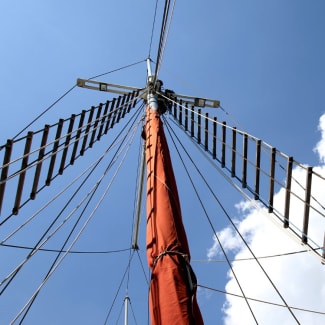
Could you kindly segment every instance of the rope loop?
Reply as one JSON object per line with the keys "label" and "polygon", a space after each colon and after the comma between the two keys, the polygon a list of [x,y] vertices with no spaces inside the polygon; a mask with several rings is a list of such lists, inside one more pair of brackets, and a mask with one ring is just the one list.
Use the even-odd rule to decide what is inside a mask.
{"label": "rope loop", "polygon": [[166,255],[177,255],[181,256],[186,263],[189,264],[189,259],[187,254],[182,253],[178,251],[163,250],[155,259],[153,265],[155,267],[157,263],[160,258]]}

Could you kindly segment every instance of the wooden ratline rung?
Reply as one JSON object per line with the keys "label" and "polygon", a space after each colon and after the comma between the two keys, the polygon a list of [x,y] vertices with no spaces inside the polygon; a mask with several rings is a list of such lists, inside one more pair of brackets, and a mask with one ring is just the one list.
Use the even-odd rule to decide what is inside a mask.
{"label": "wooden ratline rung", "polygon": [[123,108],[122,115],[121,117],[124,118],[129,109],[130,106],[132,106],[133,101],[135,93],[134,91],[124,95],[125,99],[125,104]]}
{"label": "wooden ratline rung", "polygon": [[194,108],[192,105],[191,114],[191,137],[194,137]]}
{"label": "wooden ratline rung", "polygon": [[73,165],[76,157],[78,146],[82,130],[85,117],[86,113],[86,110],[82,110],[79,121],[78,128],[76,136],[76,139],[74,144],[73,149],[70,160],[70,164]]}
{"label": "wooden ratline rung", "polygon": [[269,193],[269,201],[268,212],[271,213],[273,212],[273,208],[274,192],[275,173],[276,152],[276,148],[272,148],[271,153],[271,157],[270,174]]}
{"label": "wooden ratline rung", "polygon": [[[217,118],[213,116],[212,129],[213,137],[211,143],[213,148],[209,152],[209,141],[208,137],[209,131],[209,116],[206,112],[203,124],[205,125],[204,134],[204,142],[201,143],[201,110],[197,109],[197,127],[194,126],[195,120],[195,113],[193,105],[189,112],[187,107],[183,110],[184,114],[184,123],[182,117],[182,112],[178,112],[174,109],[174,118],[192,138],[195,138],[197,143],[204,147],[211,155],[213,159],[217,159],[222,168],[227,167],[227,171],[241,183],[243,188],[247,188],[247,191],[254,195],[254,200],[260,200],[268,209],[268,213],[274,213],[279,219],[281,214],[278,215],[274,208],[274,198],[277,169],[276,171],[277,155],[278,153],[275,147],[269,149],[270,159],[270,168],[265,181],[263,176],[263,186],[269,184],[268,193],[260,195],[262,148],[262,140],[251,137],[246,133],[238,132],[237,127],[232,128],[232,144],[227,144],[227,137],[231,131],[227,129],[227,125],[225,121],[220,123],[221,129],[221,158],[217,153],[217,143],[218,139],[217,135],[218,125]],[[313,172],[312,167],[308,167],[307,170],[302,233],[301,238],[302,242],[306,244],[313,249],[308,243],[308,232],[311,195],[311,191]],[[289,220],[291,191],[293,167],[294,161],[293,157],[287,157],[286,182],[284,186],[280,181],[278,185],[286,191],[285,197],[284,208],[283,223],[285,228],[290,228]],[[250,181],[248,175],[248,164],[251,160],[248,156],[248,151],[249,141],[255,144],[255,162],[251,162],[255,169],[255,180]],[[236,175],[236,155],[242,156],[242,173],[241,178]],[[243,137],[243,144],[242,155],[237,149],[237,141],[238,134]],[[314,251],[325,260],[325,232],[322,252]],[[226,163],[227,146],[231,155],[230,169]],[[188,120],[190,114],[190,127]],[[253,189],[252,183],[255,182]]]}
{"label": "wooden ratline rung", "polygon": [[237,132],[236,127],[233,127],[232,130],[232,150],[231,167],[231,176],[234,177],[236,176],[236,138]]}
{"label": "wooden ratline rung", "polygon": [[26,173],[26,169],[28,165],[29,156],[33,137],[33,132],[28,132],[26,139],[25,145],[24,154],[22,161],[20,172],[17,189],[15,201],[14,206],[12,212],[15,216],[16,215],[18,214],[23,190]]}
{"label": "wooden ratline rung", "polygon": [[286,191],[285,200],[284,219],[284,227],[287,228],[289,227],[289,219],[290,207],[291,187],[292,172],[293,164],[293,157],[289,157],[288,159],[286,177]]}
{"label": "wooden ratline rung", "polygon": [[107,134],[108,130],[112,127],[111,124],[112,117],[116,102],[116,98],[113,98],[112,102],[111,103],[110,111],[108,115],[108,117],[105,129],[105,134]]}
{"label": "wooden ratline rung", "polygon": [[129,105],[128,106],[127,113],[129,113],[131,109],[135,107],[137,102],[137,98],[139,95],[139,90],[135,91],[133,91],[132,94],[131,100]]}
{"label": "wooden ratline rung", "polygon": [[180,103],[174,102],[173,109],[173,115],[176,120],[177,118],[177,108],[179,104]]}
{"label": "wooden ratline rung", "polygon": [[103,134],[104,127],[105,121],[107,117],[107,114],[109,105],[109,101],[106,101],[104,110],[102,119],[101,119],[99,131],[97,137],[98,142]]}
{"label": "wooden ratline rung", "polygon": [[222,150],[221,163],[221,167],[224,168],[226,164],[226,123],[224,120],[222,123]]}
{"label": "wooden ratline rung", "polygon": [[209,131],[208,133],[209,127],[208,129],[209,123],[209,115],[207,112],[205,115],[205,137],[204,141],[205,147],[205,149],[207,152],[209,148],[208,141],[209,143],[208,139]]}
{"label": "wooden ratline rung", "polygon": [[[80,140],[83,137],[80,155],[83,155],[85,150],[92,147],[95,142],[100,140],[101,136],[127,113],[136,105],[137,101],[134,97],[139,94],[139,91],[134,91],[111,101],[107,101],[106,104],[100,104],[96,107],[93,106],[89,111],[83,110],[80,115],[78,125],[78,129],[74,130],[77,115],[73,114],[68,120],[60,119],[58,123],[51,126],[46,124],[43,129],[36,132],[28,132],[26,136],[20,139],[16,140],[9,139],[5,145],[0,148],[3,149],[3,160],[0,175],[0,214],[2,210],[5,198],[6,183],[8,179],[10,165],[13,149],[14,142],[23,142],[24,152],[18,172],[13,173],[10,177],[17,177],[17,185],[12,212],[14,215],[18,214],[21,207],[21,201],[23,200],[27,169],[35,168],[29,172],[33,178],[30,183],[31,185],[29,197],[31,200],[35,200],[37,193],[42,189],[38,186],[43,172],[46,186],[50,185],[55,176],[62,175],[68,164],[73,165],[76,158]],[[37,156],[34,162],[29,162],[31,151],[32,141],[36,141],[39,133],[40,145]],[[54,129],[55,135],[53,142],[53,148],[47,149],[48,138],[50,137],[50,129]],[[43,170],[44,163],[43,162],[45,157],[49,157],[48,170]],[[62,147],[62,154],[59,164],[57,163],[57,157],[60,147]],[[70,162],[66,163],[70,145],[72,148]],[[66,134],[61,136],[64,129],[64,123],[69,123]],[[54,170],[58,164],[58,172],[54,177]],[[89,112],[87,126],[84,126],[85,120]],[[118,109],[114,110],[117,102]],[[111,113],[108,114],[109,108]]]}
{"label": "wooden ratline rung", "polygon": [[83,156],[86,149],[87,142],[89,133],[91,126],[92,120],[94,113],[95,108],[96,107],[92,106],[90,111],[89,114],[87,123],[86,128],[84,134],[82,145],[80,152],[80,155]]}
{"label": "wooden ratline rung", "polygon": [[133,97],[132,93],[129,93],[126,98],[126,102],[123,108],[122,115],[121,117],[124,118],[128,108],[130,105],[130,100],[133,98],[132,95]]}
{"label": "wooden ratline rung", "polygon": [[10,162],[13,145],[13,141],[12,139],[8,139],[6,144],[5,147],[5,151],[3,163],[3,166],[0,179],[0,214],[1,212],[4,195],[9,168],[9,162]]}
{"label": "wooden ratline rung", "polygon": [[90,142],[89,143],[89,148],[92,148],[93,145],[95,141],[96,132],[97,134],[99,131],[98,126],[100,119],[102,108],[103,104],[101,103],[100,103],[97,109],[97,112],[94,124],[92,133]]}
{"label": "wooden ratline rung", "polygon": [[185,117],[184,126],[186,133],[188,130],[188,105],[186,102],[185,107]]}
{"label": "wooden ratline rung", "polygon": [[217,117],[214,117],[213,120],[213,136],[212,153],[213,159],[216,159],[217,157],[216,153],[217,151],[217,144],[216,146],[217,140]]}
{"label": "wooden ratline rung", "polygon": [[303,225],[302,242],[306,244],[308,240],[308,230],[309,220],[310,202],[311,194],[312,176],[313,172],[312,167],[308,167],[307,169],[306,180],[305,200],[304,212]]}
{"label": "wooden ratline rung", "polygon": [[245,188],[247,187],[247,163],[248,145],[248,135],[245,133],[243,136],[243,158],[242,175],[242,187]]}
{"label": "wooden ratline rung", "polygon": [[49,133],[50,126],[49,125],[45,125],[41,141],[41,144],[37,161],[38,161],[35,171],[33,184],[31,194],[30,192],[30,197],[33,201],[35,199],[38,188],[39,179],[40,177],[43,160],[45,153],[46,146]]}
{"label": "wooden ratline rung", "polygon": [[200,144],[201,142],[201,125],[202,127],[201,122],[201,109],[198,109],[197,122],[197,143]]}
{"label": "wooden ratline rung", "polygon": [[119,96],[117,100],[115,110],[114,110],[111,124],[110,128],[113,128],[115,124],[116,119],[118,111],[120,108],[121,96]]}
{"label": "wooden ratline rung", "polygon": [[255,164],[256,168],[255,173],[255,191],[254,196],[255,200],[259,200],[260,179],[260,174],[261,156],[261,140],[257,140],[256,145],[256,159]]}
{"label": "wooden ratline rung", "polygon": [[134,101],[135,91],[133,91],[133,92],[129,94],[127,101],[128,104],[125,107],[125,109],[123,113],[122,117],[124,117],[126,113],[129,113],[132,107],[135,100]]}
{"label": "wooden ratline rung", "polygon": [[180,100],[179,110],[179,114],[178,121],[181,126],[182,124],[182,119],[183,115],[182,114],[183,112],[182,101]]}
{"label": "wooden ratline rung", "polygon": [[51,159],[50,161],[48,173],[46,181],[46,185],[49,186],[51,182],[54,168],[55,163],[56,159],[57,152],[62,131],[64,120],[62,119],[60,119],[58,124],[57,129],[56,135],[53,147],[51,154]]}
{"label": "wooden ratline rung", "polygon": [[118,109],[118,113],[116,121],[116,123],[119,123],[120,119],[121,118],[125,103],[125,101],[126,97],[124,96],[122,97],[121,98],[121,105]]}
{"label": "wooden ratline rung", "polygon": [[59,170],[59,174],[62,175],[65,168],[65,164],[71,138],[71,136],[73,129],[75,118],[75,114],[72,114],[70,118],[70,120],[68,128],[68,132],[66,136],[65,144],[64,145],[64,149],[62,154],[60,166]]}
{"label": "wooden ratline rung", "polygon": [[140,91],[141,90],[137,90],[136,92],[135,90],[135,96],[134,94],[135,97],[133,101],[133,105],[132,108],[134,108],[135,107],[137,103],[137,99],[139,95]]}

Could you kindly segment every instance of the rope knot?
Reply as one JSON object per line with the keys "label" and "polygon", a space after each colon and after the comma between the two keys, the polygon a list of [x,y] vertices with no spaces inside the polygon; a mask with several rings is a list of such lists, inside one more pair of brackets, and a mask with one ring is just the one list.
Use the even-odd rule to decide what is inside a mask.
{"label": "rope knot", "polygon": [[154,261],[153,266],[155,267],[160,258],[166,255],[177,255],[181,256],[186,263],[189,264],[189,259],[187,254],[182,253],[178,251],[171,251],[166,249],[160,253],[156,257]]}

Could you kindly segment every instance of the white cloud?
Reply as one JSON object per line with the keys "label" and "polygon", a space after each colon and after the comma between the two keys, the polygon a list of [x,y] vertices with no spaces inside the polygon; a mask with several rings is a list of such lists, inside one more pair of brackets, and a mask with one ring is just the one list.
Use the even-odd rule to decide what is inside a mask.
{"label": "white cloud", "polygon": [[[324,312],[325,290],[325,266],[309,252],[278,257],[261,259],[261,264],[289,306],[320,311]],[[248,242],[251,249],[257,257],[303,250],[303,246],[288,236],[286,230],[276,225],[263,215],[261,215],[261,211],[248,202],[240,202],[237,206],[239,213],[242,217],[237,223],[238,228]],[[279,296],[254,260],[233,262],[233,269],[247,297],[283,304]],[[262,324],[297,324],[287,308],[271,306],[267,304],[251,301],[250,304],[258,322]],[[255,323],[244,299],[228,295],[224,307],[224,323],[228,325],[237,324],[251,324]],[[218,233],[220,240],[227,251],[235,254],[235,259],[252,257],[247,248],[242,244],[234,230],[229,227],[222,230]],[[311,210],[310,218],[312,222],[309,231],[309,236],[322,243],[325,227],[325,220],[315,216]],[[325,316],[307,312],[292,310],[301,324],[325,324]],[[319,127],[322,135],[320,140],[315,149],[319,156],[322,163],[325,163],[325,114],[320,119]],[[303,206],[297,199],[293,199],[291,206],[292,223],[301,225],[302,217],[300,217]],[[313,181],[312,193],[324,206],[325,200],[325,190],[317,181]],[[226,287],[226,292],[241,294],[233,274],[229,271]],[[212,258],[220,254],[219,246],[216,241],[208,252],[208,258]],[[294,169],[293,174],[294,178],[304,184],[305,176],[300,169]],[[284,190],[275,195],[274,201],[283,208],[284,196]],[[325,166],[320,166],[313,168],[317,173],[325,175]],[[297,182],[291,185],[297,187]]]}
{"label": "white cloud", "polygon": [[[230,251],[239,250],[242,245],[242,242],[238,235],[237,235],[233,229],[228,227],[228,228],[223,229],[222,231],[218,233],[218,237],[224,249],[227,251],[232,250]],[[207,255],[209,260],[210,260],[217,256],[220,252],[220,246],[217,240],[215,240],[213,246],[208,250],[208,254]]]}
{"label": "white cloud", "polygon": [[325,163],[325,114],[321,116],[318,127],[321,132],[321,140],[319,141],[314,149],[314,150],[319,156],[321,163]]}

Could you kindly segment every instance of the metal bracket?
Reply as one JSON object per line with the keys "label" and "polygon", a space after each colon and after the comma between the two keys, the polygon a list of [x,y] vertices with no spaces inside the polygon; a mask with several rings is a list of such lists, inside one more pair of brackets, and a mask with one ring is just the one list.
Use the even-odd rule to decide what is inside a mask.
{"label": "metal bracket", "polygon": [[113,84],[91,80],[82,79],[78,78],[77,81],[77,86],[90,89],[107,92],[110,92],[122,95],[128,94],[130,92],[134,91],[143,90],[143,88],[138,88],[134,87],[115,84]]}
{"label": "metal bracket", "polygon": [[[78,78],[77,81],[77,86],[90,89],[101,91],[114,93],[122,95],[126,94],[130,92],[135,91],[141,90],[144,92],[139,96],[146,100],[147,98],[148,88],[140,88],[129,86],[108,83]],[[169,97],[172,93],[172,98],[176,98],[177,100],[181,100],[185,103],[199,107],[205,107],[216,108],[220,107],[220,101],[204,98],[195,97],[186,95],[177,94],[167,89],[165,92],[162,91],[166,97],[171,98]]]}
{"label": "metal bracket", "polygon": [[173,94],[174,97],[177,97],[177,99],[182,99],[184,103],[185,102],[189,104],[193,105],[197,107],[207,107],[216,108],[220,107],[220,102],[219,100],[215,100],[204,98],[194,97],[186,95],[178,94]]}

